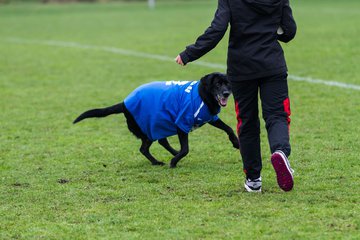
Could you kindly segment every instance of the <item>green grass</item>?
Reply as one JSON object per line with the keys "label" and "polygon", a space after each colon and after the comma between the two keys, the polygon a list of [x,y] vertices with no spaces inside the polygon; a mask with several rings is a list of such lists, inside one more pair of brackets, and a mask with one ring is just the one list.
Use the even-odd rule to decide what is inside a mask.
{"label": "green grass", "polygon": [[[154,80],[197,79],[208,72],[217,70],[192,65],[182,68],[170,62],[126,56],[101,51],[9,42],[8,37],[14,37],[29,40],[52,40],[73,42],[95,46],[107,46],[174,57],[196,38],[210,24],[217,1],[201,2],[160,2],[155,10],[149,11],[144,3],[82,4],[58,5],[13,4],[0,7],[0,239],[250,239],[359,239],[359,190],[360,169],[359,165],[360,101],[359,91],[302,82],[289,81],[292,110],[291,139],[293,150],[290,160],[296,172],[294,191],[283,193],[277,186],[274,172],[270,163],[265,129],[262,125],[263,194],[249,194],[244,192],[242,166],[238,152],[232,149],[222,132],[206,126],[190,134],[190,154],[174,169],[152,166],[138,153],[139,143],[128,131],[123,116],[114,116],[99,120],[90,120],[74,126],[70,123],[81,112],[92,107],[105,106],[119,102],[138,85]],[[293,1],[293,10],[299,27],[296,40],[284,46],[291,74],[360,85],[360,48],[358,44],[359,1]],[[226,37],[213,51],[205,56],[202,61],[226,64]],[[232,102],[219,116],[235,129],[236,121]],[[168,163],[171,156],[156,143],[152,148],[154,155]],[[178,147],[177,140],[174,136],[170,141]]]}

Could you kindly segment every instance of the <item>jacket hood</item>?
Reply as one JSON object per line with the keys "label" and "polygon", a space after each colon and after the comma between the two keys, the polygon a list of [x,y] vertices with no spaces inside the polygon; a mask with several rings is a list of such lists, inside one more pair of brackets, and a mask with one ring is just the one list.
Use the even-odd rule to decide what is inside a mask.
{"label": "jacket hood", "polygon": [[248,4],[257,12],[264,15],[267,15],[272,13],[281,6],[282,2],[282,0],[243,0]]}

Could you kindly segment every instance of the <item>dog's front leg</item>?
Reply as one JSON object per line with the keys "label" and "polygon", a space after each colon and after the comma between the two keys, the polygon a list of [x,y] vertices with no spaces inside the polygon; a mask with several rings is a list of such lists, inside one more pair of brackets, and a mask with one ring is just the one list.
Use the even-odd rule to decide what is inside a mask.
{"label": "dog's front leg", "polygon": [[140,148],[140,152],[153,164],[151,165],[164,165],[164,163],[157,160],[152,156],[149,150],[153,142],[150,140],[146,138],[143,138],[142,140],[142,144]]}
{"label": "dog's front leg", "polygon": [[180,160],[187,155],[189,151],[188,138],[188,134],[184,132],[180,129],[178,127],[177,131],[180,144],[181,148],[178,154],[173,157],[170,163],[170,168],[175,168],[177,164],[179,161]]}
{"label": "dog's front leg", "polygon": [[219,119],[213,122],[209,122],[209,124],[224,131],[228,134],[229,139],[233,145],[233,147],[239,149],[239,141],[232,128],[226,124],[219,118]]}

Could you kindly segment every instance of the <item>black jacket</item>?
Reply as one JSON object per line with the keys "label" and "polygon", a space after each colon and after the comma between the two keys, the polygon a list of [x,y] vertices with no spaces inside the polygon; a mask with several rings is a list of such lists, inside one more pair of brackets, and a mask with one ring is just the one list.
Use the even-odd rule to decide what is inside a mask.
{"label": "black jacket", "polygon": [[[180,55],[184,64],[196,60],[214,48],[222,38],[227,30],[230,23],[230,34],[228,48],[227,73],[230,81],[239,81],[265,77],[287,72],[286,64],[282,48],[278,41],[288,42],[294,38],[296,31],[296,26],[288,0],[218,0],[218,7],[210,27],[196,40],[195,44],[189,45]],[[284,32],[281,36],[276,33],[280,25]]]}

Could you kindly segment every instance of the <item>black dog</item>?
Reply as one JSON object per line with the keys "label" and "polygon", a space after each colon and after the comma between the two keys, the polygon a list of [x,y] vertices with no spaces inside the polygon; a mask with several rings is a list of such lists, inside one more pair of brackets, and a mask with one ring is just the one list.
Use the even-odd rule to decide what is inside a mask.
{"label": "black dog", "polygon": [[[226,132],[234,148],[239,148],[239,144],[238,139],[231,128],[217,117],[221,107],[226,107],[228,98],[231,93],[231,87],[227,79],[226,75],[219,73],[213,73],[205,76],[199,81],[188,82],[184,81],[155,82],[143,85],[132,92],[123,102],[110,107],[90,110],[83,113],[73,122],[74,124],[86,118],[99,117],[103,117],[113,114],[124,113],[129,130],[138,138],[143,141],[139,151],[154,165],[164,165],[164,163],[157,160],[152,156],[149,150],[152,143],[157,140],[160,144],[174,156],[170,163],[170,167],[174,168],[180,159],[187,155],[189,151],[188,142],[188,132],[207,123]],[[166,137],[178,134],[181,148],[179,152],[171,147]]]}

